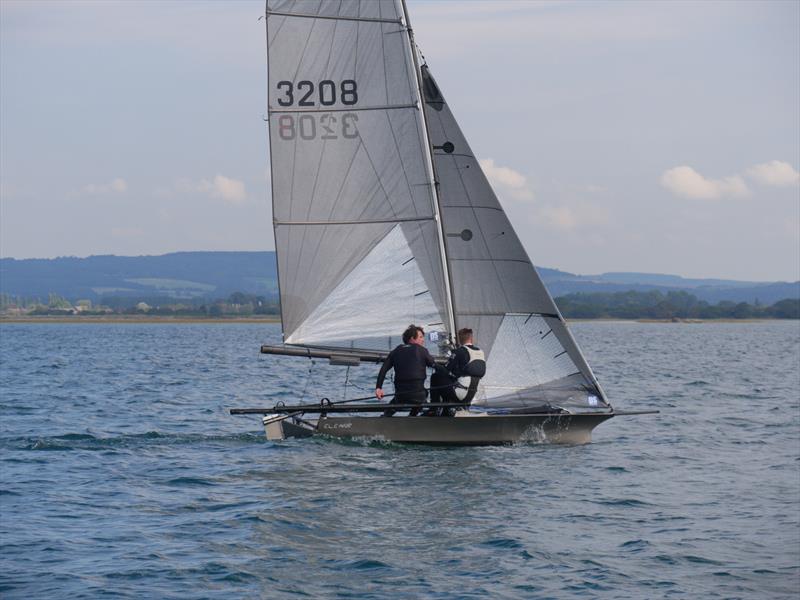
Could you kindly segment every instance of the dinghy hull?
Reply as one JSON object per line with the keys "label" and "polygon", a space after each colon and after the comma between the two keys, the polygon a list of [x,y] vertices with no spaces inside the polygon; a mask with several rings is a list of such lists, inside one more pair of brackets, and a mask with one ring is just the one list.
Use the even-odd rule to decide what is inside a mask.
{"label": "dinghy hull", "polygon": [[[585,444],[590,442],[592,430],[602,422],[614,416],[614,413],[587,413],[579,414],[497,415],[473,414],[462,417],[336,417],[322,416],[316,423],[316,430],[306,429],[301,435],[323,435],[332,437],[433,445],[499,445],[519,443],[540,443]],[[298,434],[296,424],[284,428],[284,437],[293,437]],[[272,436],[268,433],[269,439],[281,439]]]}

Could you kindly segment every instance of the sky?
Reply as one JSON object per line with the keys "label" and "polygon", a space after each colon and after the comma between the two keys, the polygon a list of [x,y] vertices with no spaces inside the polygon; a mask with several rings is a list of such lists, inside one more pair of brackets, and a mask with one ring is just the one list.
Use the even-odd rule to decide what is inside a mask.
{"label": "sky", "polygon": [[[581,274],[630,271],[761,281],[800,280],[800,2],[791,0],[744,2],[464,1],[407,0],[417,43],[534,263]],[[97,255],[150,255],[189,250],[273,250],[266,129],[266,79],[263,1],[0,1],[0,256],[18,258]]]}

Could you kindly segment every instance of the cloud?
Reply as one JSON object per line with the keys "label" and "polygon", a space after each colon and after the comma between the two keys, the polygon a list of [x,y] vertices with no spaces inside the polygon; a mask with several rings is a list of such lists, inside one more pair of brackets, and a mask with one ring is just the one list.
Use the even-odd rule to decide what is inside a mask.
{"label": "cloud", "polygon": [[682,196],[694,199],[718,199],[724,197],[740,197],[749,195],[749,189],[741,176],[736,175],[719,179],[708,179],[690,167],[683,165],[664,171],[660,179],[661,185],[676,195]]}
{"label": "cloud", "polygon": [[581,202],[572,206],[562,204],[558,206],[546,206],[542,208],[537,220],[541,223],[545,223],[549,227],[563,231],[574,231],[584,229],[597,229],[608,225],[610,221],[609,213],[605,208],[585,202]]}
{"label": "cloud", "polygon": [[500,188],[505,191],[512,197],[518,200],[533,200],[534,195],[528,184],[525,176],[511,168],[495,165],[494,160],[490,158],[479,160],[479,164],[487,178],[494,187]]}
{"label": "cloud", "polygon": [[764,185],[783,187],[788,186],[795,186],[800,184],[800,174],[788,163],[776,160],[770,162],[759,164],[749,168],[745,172],[749,177]]}
{"label": "cloud", "polygon": [[83,194],[92,195],[101,195],[113,193],[125,193],[128,189],[128,184],[123,178],[116,178],[108,183],[99,184],[91,183],[87,185],[81,190]]}
{"label": "cloud", "polygon": [[543,211],[543,215],[548,223],[555,228],[562,230],[572,230],[577,226],[578,222],[574,213],[569,207],[563,206],[557,207],[546,207]]}
{"label": "cloud", "polygon": [[247,197],[245,186],[243,182],[220,175],[216,175],[212,181],[202,180],[198,187],[198,191],[209,193],[213,197],[218,198],[233,204],[239,204],[245,201]]}
{"label": "cloud", "polygon": [[213,198],[220,199],[231,204],[242,204],[248,199],[245,184],[241,181],[218,174],[212,179],[203,179],[196,181],[185,179],[180,179],[174,182],[172,188],[158,188],[155,192],[157,196],[170,197],[179,194],[188,194],[201,193]]}

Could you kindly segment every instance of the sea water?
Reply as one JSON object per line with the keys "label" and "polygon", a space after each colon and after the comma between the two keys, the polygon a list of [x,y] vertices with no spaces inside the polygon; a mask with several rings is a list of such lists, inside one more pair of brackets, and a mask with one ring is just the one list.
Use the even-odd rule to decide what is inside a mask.
{"label": "sea water", "polygon": [[437,448],[315,439],[267,442],[257,416],[231,417],[228,408],[371,394],[376,367],[345,369],[303,359],[258,355],[259,344],[279,342],[279,326],[253,324],[0,324],[0,595],[4,598],[492,598],[797,598],[800,586],[800,322],[657,324],[610,322],[575,323],[573,331],[617,410],[659,409],[660,415],[615,418],[597,427],[592,444],[577,447],[535,444],[481,448]]}

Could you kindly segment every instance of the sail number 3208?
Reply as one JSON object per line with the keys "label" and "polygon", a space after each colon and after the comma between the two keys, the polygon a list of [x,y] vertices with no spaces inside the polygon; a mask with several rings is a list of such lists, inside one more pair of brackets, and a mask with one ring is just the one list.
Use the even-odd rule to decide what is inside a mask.
{"label": "sail number 3208", "polygon": [[295,84],[290,81],[281,81],[277,82],[277,89],[284,95],[276,100],[279,105],[285,107],[296,105],[303,107],[315,107],[317,99],[322,106],[331,106],[337,102],[337,92],[340,103],[348,106],[355,105],[358,101],[357,84],[355,80],[343,80],[338,87],[333,80],[324,80],[315,85],[312,81],[304,80]]}

